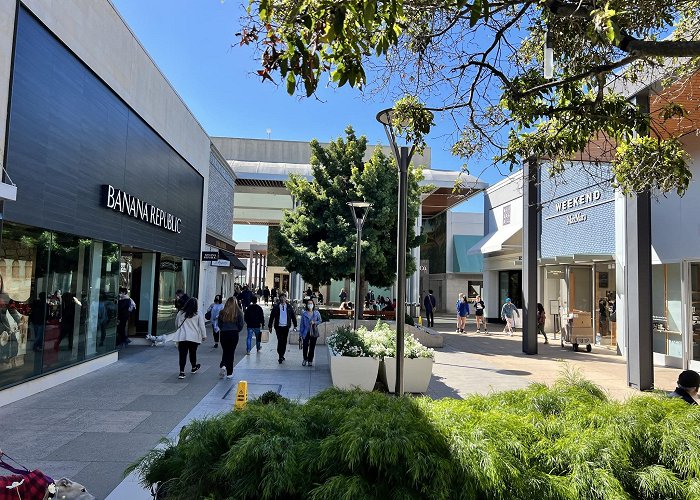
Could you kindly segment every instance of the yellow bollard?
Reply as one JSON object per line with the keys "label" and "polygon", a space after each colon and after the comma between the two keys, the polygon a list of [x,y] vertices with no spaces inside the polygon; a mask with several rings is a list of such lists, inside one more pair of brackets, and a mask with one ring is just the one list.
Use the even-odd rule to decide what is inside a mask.
{"label": "yellow bollard", "polygon": [[238,383],[236,397],[234,405],[234,410],[240,410],[245,408],[247,401],[247,381],[242,380]]}
{"label": "yellow bollard", "polygon": [[418,318],[418,325],[421,326],[422,326],[422,315],[419,315]]}

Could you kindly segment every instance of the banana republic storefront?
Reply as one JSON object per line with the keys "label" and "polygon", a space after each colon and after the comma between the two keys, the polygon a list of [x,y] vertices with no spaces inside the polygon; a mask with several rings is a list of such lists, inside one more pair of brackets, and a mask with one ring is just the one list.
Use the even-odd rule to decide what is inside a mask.
{"label": "banana republic storefront", "polygon": [[125,327],[130,337],[173,331],[174,321],[173,295],[176,289],[196,290],[201,240],[203,177],[24,7],[20,7],[15,45],[5,169],[17,187],[17,200],[3,203],[0,254],[0,390],[116,351],[118,289],[125,286],[136,306]]}

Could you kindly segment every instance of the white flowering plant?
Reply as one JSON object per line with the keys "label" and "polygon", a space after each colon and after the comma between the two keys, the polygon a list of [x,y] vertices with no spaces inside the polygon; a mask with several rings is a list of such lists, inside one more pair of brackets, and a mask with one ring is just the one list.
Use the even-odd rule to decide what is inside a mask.
{"label": "white flowering plant", "polygon": [[353,357],[368,357],[373,356],[364,341],[362,337],[349,326],[340,326],[327,340],[327,344],[334,354],[342,356]]}
{"label": "white flowering plant", "polygon": [[[367,330],[364,326],[357,330],[358,336],[363,340],[372,357],[396,357],[396,330],[386,323],[378,320],[376,324],[372,330]],[[404,357],[413,359],[416,358],[434,358],[434,350],[423,346],[411,333],[405,333],[404,338]]]}

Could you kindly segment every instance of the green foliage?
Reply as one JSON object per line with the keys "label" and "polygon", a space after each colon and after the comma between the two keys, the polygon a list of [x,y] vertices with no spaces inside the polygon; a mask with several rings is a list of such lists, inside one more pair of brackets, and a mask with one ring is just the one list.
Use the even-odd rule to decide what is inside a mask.
{"label": "green foliage", "polygon": [[261,395],[254,401],[264,405],[267,404],[275,404],[279,403],[288,402],[288,400],[275,391],[267,391]]}
{"label": "green foliage", "polygon": [[[313,180],[293,176],[287,186],[298,205],[294,210],[285,211],[279,233],[272,233],[277,254],[288,270],[299,272],[306,282],[318,285],[355,276],[355,253],[356,231],[348,201],[364,200],[373,204],[363,227],[361,279],[379,287],[387,287],[394,283],[396,275],[396,242],[398,186],[398,174],[395,162],[386,157],[379,148],[375,149],[369,161],[363,161],[367,146],[367,138],[356,136],[352,128],[347,127],[345,138],[336,139],[326,149],[315,140],[311,142]],[[409,174],[408,199],[408,222],[417,218],[420,199],[420,182],[422,171],[411,167]],[[409,222],[407,242],[407,277],[416,269],[410,250],[420,244],[421,236],[414,233],[413,224]]]}
{"label": "green foliage", "polygon": [[[554,162],[556,171],[568,167],[570,160],[585,150],[590,141],[604,135],[628,154],[641,153],[637,159],[626,158],[623,163],[641,168],[621,168],[615,182],[627,193],[654,187],[662,192],[685,192],[687,164],[681,166],[672,144],[659,147],[653,155],[631,142],[635,134],[663,130],[638,103],[627,100],[637,91],[624,84],[643,82],[646,88],[653,73],[663,84],[677,83],[700,67],[700,0],[593,0],[581,3],[575,0],[518,0],[503,2],[484,0],[429,2],[422,0],[367,0],[360,2],[316,0],[251,0],[247,22],[240,34],[242,45],[256,45],[261,53],[263,82],[278,75],[290,94],[299,91],[310,97],[327,76],[332,85],[361,88],[370,85],[394,98],[399,132],[421,147],[433,121],[433,112],[448,114],[455,125],[453,152],[464,158],[505,163],[513,168],[532,155]],[[554,77],[547,81],[542,74],[545,37],[554,51]],[[671,116],[679,116],[679,106],[672,95],[668,97]],[[611,161],[605,153],[595,160]],[[657,165],[673,165],[668,172]],[[661,177],[647,177],[648,171]]]}
{"label": "green foliage", "polygon": [[472,396],[465,400],[393,397],[378,393],[326,390],[305,403],[251,404],[244,409],[190,424],[176,445],[171,443],[135,464],[144,485],[166,481],[169,499],[214,498],[311,499],[451,499],[462,498],[507,499],[696,499],[700,481],[700,439],[695,431],[700,423],[700,409],[678,400],[655,395],[640,396],[622,403],[612,401],[588,382],[572,377],[558,381],[551,389],[537,383],[524,390]]}
{"label": "green foliage", "polygon": [[692,175],[689,168],[690,158],[678,139],[673,138],[665,140],[644,136],[632,138],[629,142],[620,144],[613,162],[613,172],[615,176],[615,185],[625,194],[631,194],[644,191],[659,191],[663,194],[674,190],[680,197],[684,194],[689,185]]}
{"label": "green foliage", "polygon": [[340,326],[327,339],[327,346],[338,355],[350,357],[370,357],[374,355],[363,337],[359,335],[349,326]]}

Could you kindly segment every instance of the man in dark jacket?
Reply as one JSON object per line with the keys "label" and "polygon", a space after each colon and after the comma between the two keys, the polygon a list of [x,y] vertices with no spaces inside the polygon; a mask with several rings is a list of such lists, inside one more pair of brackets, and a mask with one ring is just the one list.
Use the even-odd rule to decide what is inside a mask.
{"label": "man in dark jacket", "polygon": [[431,289],[424,299],[424,306],[426,313],[427,327],[434,327],[434,310],[436,306],[436,300],[433,294],[433,290]]}
{"label": "man in dark jacket", "polygon": [[679,376],[677,383],[677,387],[673,392],[669,393],[669,397],[680,398],[692,405],[697,405],[698,403],[696,399],[700,385],[700,374],[693,370],[684,370]]}
{"label": "man in dark jacket", "polygon": [[251,303],[254,295],[251,291],[249,287],[246,285],[241,293],[240,297],[239,297],[242,307],[243,310],[245,311]]}
{"label": "man in dark jacket", "polygon": [[282,363],[285,359],[284,355],[286,351],[287,344],[290,325],[293,325],[296,330],[297,326],[297,320],[293,309],[287,303],[285,294],[280,294],[279,299],[279,304],[275,305],[271,312],[268,324],[270,334],[274,325],[278,343],[277,350],[279,358],[278,363]]}
{"label": "man in dark jacket", "polygon": [[263,309],[257,304],[257,297],[253,295],[251,305],[245,310],[244,317],[247,329],[246,354],[249,356],[252,348],[252,338],[255,334],[257,351],[261,351],[261,328],[264,327],[265,322]]}

